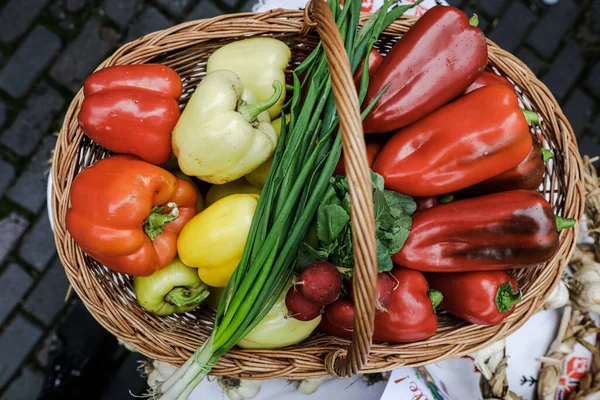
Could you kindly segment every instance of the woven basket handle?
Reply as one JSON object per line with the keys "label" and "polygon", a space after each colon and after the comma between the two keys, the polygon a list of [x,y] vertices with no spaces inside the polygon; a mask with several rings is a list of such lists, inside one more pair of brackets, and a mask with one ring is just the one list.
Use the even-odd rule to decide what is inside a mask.
{"label": "woven basket handle", "polygon": [[377,253],[373,205],[372,182],[368,164],[359,103],[348,57],[341,37],[331,11],[324,0],[310,1],[305,10],[303,31],[308,31],[311,27],[315,27],[320,36],[325,52],[330,72],[334,97],[338,112],[342,136],[342,142],[350,196],[354,254],[354,267],[353,280],[355,315],[352,341],[347,351],[341,349],[326,356],[325,366],[329,374],[338,377],[348,377],[359,372],[366,362],[372,342],[376,301]]}

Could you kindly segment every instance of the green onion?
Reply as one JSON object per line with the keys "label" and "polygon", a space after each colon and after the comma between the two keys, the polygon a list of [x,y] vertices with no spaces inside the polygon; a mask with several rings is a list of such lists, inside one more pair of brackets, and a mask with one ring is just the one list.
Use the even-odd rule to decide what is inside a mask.
{"label": "green onion", "polygon": [[[332,92],[330,76],[323,47],[320,43],[294,72],[293,97],[288,103],[291,116],[289,124],[282,117],[282,127],[278,146],[275,152],[272,165],[254,216],[242,258],[227,287],[218,309],[212,334],[185,365],[162,384],[160,398],[166,400],[185,400],[221,357],[249,333],[269,311],[291,277],[298,250],[306,235],[341,154],[341,134],[338,130],[337,112]],[[342,10],[338,0],[327,0],[343,39],[353,72],[369,52],[383,30],[405,11],[416,4],[389,9],[388,1],[358,30],[362,2],[358,0],[347,0]],[[361,103],[366,95],[369,74],[363,73],[358,96]],[[298,77],[302,71],[306,74],[302,83]],[[375,102],[362,113],[364,117]],[[301,97],[304,88],[307,96]]]}

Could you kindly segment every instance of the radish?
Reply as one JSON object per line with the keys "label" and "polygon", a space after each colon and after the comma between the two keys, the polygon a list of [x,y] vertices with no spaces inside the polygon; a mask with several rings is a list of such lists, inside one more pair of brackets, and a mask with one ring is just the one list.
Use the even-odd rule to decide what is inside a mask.
{"label": "radish", "polygon": [[348,330],[353,328],[354,316],[355,312],[354,305],[351,300],[345,298],[341,298],[325,307],[324,314],[325,312],[325,316],[331,324],[344,329]]}
{"label": "radish", "polygon": [[299,287],[300,291],[308,300],[321,305],[327,305],[335,301],[339,296],[341,289],[342,279],[340,274],[334,265],[327,262],[316,262],[304,269],[300,275],[300,281],[295,284]]}
{"label": "radish", "polygon": [[286,295],[286,306],[288,310],[288,317],[291,317],[301,321],[309,321],[319,316],[321,312],[321,305],[312,302],[302,295],[300,291],[296,290],[293,285],[288,291]]}
{"label": "radish", "polygon": [[[386,311],[389,304],[391,300],[393,292],[397,286],[397,282],[393,281],[389,274],[384,272],[385,273],[379,273],[377,277],[377,287],[376,285],[377,291],[376,314]],[[349,293],[350,297],[354,302],[353,277],[349,281]]]}

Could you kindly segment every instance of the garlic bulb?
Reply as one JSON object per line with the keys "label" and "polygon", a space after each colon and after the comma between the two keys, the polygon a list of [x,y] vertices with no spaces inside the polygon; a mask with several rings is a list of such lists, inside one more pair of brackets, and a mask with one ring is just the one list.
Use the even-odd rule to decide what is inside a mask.
{"label": "garlic bulb", "polygon": [[569,285],[570,295],[572,300],[579,310],[599,314],[600,312],[600,264],[595,262],[585,263],[569,280]]}
{"label": "garlic bulb", "polygon": [[546,301],[543,306],[544,309],[555,309],[563,307],[568,303],[569,299],[569,292],[567,286],[561,279],[558,284],[554,288],[551,294]]}
{"label": "garlic bulb", "polygon": [[158,389],[159,385],[170,377],[178,368],[168,363],[159,361],[153,360],[151,364],[146,366],[146,371],[149,371],[147,381],[148,386],[152,389]]}
{"label": "garlic bulb", "polygon": [[328,377],[327,376],[323,377],[315,378],[301,380],[299,381],[295,381],[294,383],[299,391],[304,394],[307,395],[313,394],[318,388]]}
{"label": "garlic bulb", "polygon": [[220,377],[216,378],[219,385],[231,400],[238,400],[251,399],[257,396],[260,392],[262,381],[252,380],[243,380],[231,377]]}

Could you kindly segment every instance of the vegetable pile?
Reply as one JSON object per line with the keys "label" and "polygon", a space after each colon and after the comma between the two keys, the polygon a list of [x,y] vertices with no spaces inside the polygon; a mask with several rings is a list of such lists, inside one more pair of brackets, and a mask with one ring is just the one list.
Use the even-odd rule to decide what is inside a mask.
{"label": "vegetable pile", "polygon": [[[139,305],[147,312],[160,316],[192,311],[206,299],[217,311],[212,335],[187,363],[159,386],[162,399],[185,399],[219,359],[234,346],[255,349],[272,349],[299,343],[316,330],[349,339],[354,328],[354,254],[350,196],[331,81],[323,46],[319,45],[296,69],[286,75],[292,53],[285,43],[271,37],[255,37],[226,44],[209,56],[206,73],[180,115],[181,80],[175,70],[160,64],[116,66],[97,71],[86,80],[79,120],[81,129],[91,139],[115,153],[83,170],[73,180],[66,223],[69,233],[87,254],[112,271],[130,275]],[[411,343],[436,334],[438,308],[474,324],[498,324],[511,315],[521,296],[517,280],[505,270],[535,266],[552,258],[559,245],[558,230],[573,226],[576,221],[555,216],[550,205],[538,191],[550,153],[531,132],[540,116],[523,109],[511,81],[485,69],[488,63],[486,38],[473,19],[454,7],[437,6],[424,14],[384,57],[373,47],[383,30],[411,6],[383,7],[359,28],[361,1],[328,2],[345,44],[363,114],[372,181],[378,268],[374,341]]]}

